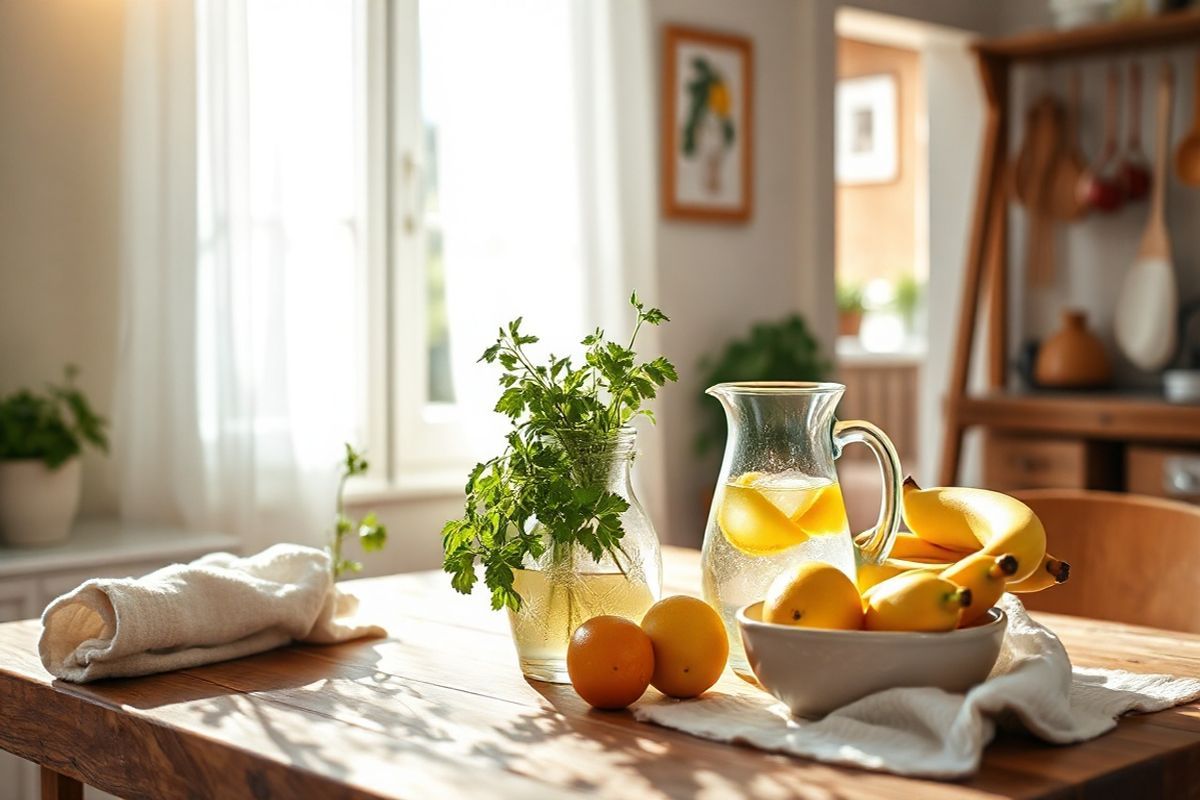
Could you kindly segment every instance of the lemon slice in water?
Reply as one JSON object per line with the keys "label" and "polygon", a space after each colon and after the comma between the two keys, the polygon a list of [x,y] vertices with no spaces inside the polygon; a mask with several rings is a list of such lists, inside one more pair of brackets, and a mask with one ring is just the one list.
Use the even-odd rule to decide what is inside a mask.
{"label": "lemon slice in water", "polygon": [[824,486],[816,491],[814,501],[790,519],[809,536],[830,535],[839,534],[848,530],[848,526],[844,503],[839,484],[835,483]]}
{"label": "lemon slice in water", "polygon": [[725,538],[736,548],[745,553],[758,556],[775,554],[805,541],[808,537],[804,531],[756,488],[736,484],[724,487],[718,510],[718,523]]}

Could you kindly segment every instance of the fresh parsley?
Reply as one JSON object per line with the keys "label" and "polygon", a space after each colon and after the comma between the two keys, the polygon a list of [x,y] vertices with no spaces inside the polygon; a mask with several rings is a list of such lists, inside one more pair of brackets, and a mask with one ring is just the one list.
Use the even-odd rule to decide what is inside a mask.
{"label": "fresh parsley", "polygon": [[476,564],[481,564],[494,609],[519,609],[523,600],[513,588],[514,570],[521,568],[526,558],[539,559],[550,546],[555,557],[567,557],[577,545],[598,561],[608,554],[621,567],[622,514],[630,507],[625,499],[606,489],[607,460],[619,431],[637,416],[655,417],[642,403],[654,398],[661,387],[678,378],[674,365],[664,357],[639,362],[634,347],[643,325],[659,325],[670,320],[659,308],[646,308],[634,293],[630,299],[637,318],[627,345],[609,341],[601,328],[581,340],[585,350],[582,364],[551,354],[546,364],[535,364],[525,349],[539,339],[522,331],[520,317],[499,330],[497,341],[485,351],[479,361],[500,364],[503,390],[494,408],[513,423],[503,454],[474,467],[467,481],[464,517],[447,522],[443,529],[444,567],[457,591],[470,594],[478,579]]}

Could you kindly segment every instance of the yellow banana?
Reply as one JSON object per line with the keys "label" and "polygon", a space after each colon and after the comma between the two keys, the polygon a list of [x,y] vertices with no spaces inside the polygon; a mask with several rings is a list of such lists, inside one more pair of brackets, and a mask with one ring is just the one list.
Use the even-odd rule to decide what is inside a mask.
{"label": "yellow banana", "polygon": [[922,559],[907,559],[889,558],[880,564],[860,564],[857,569],[857,586],[860,594],[864,594],[872,587],[888,579],[905,572],[916,570],[940,571],[950,566],[954,562]]}
{"label": "yellow banana", "polygon": [[914,631],[935,632],[951,630],[958,626],[962,609],[971,606],[971,591],[942,578],[932,571],[914,570],[891,578],[873,587],[865,596],[865,629],[875,631]]}
{"label": "yellow banana", "polygon": [[1038,568],[1029,576],[1021,581],[1008,583],[1006,591],[1016,593],[1029,593],[1038,591],[1068,580],[1070,569],[1070,565],[1066,562],[1060,560],[1047,553]]}
{"label": "yellow banana", "polygon": [[999,599],[1005,590],[1007,578],[1018,570],[1019,564],[1016,558],[1008,554],[996,556],[980,552],[968,556],[939,573],[939,577],[970,590],[972,601],[970,606],[963,609],[960,621],[961,626],[969,625],[983,616]]}
{"label": "yellow banana", "polygon": [[1041,522],[1028,506],[1013,497],[997,492],[977,488],[953,487],[922,489],[909,477],[904,482],[903,511],[906,524],[919,538],[948,549],[969,551],[976,550],[995,556],[1012,554],[1021,566],[1011,579],[1019,582],[1032,574],[1042,562],[1046,546],[1045,532]]}
{"label": "yellow banana", "polygon": [[889,557],[903,559],[926,559],[949,563],[953,563],[974,552],[979,550],[978,544],[973,548],[961,550],[947,548],[924,539],[912,533],[901,532],[896,535]]}

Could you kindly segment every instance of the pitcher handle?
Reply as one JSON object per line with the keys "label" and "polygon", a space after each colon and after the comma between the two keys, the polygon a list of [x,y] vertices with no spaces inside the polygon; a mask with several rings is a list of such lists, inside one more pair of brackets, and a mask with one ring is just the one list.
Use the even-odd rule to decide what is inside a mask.
{"label": "pitcher handle", "polygon": [[856,546],[864,563],[879,564],[890,554],[900,523],[901,473],[900,463],[893,445],[887,436],[873,424],[860,420],[835,421],[833,429],[834,452],[835,458],[839,457],[844,446],[851,443],[862,443],[868,446],[874,454],[881,469],[883,480],[881,510],[876,526],[869,536],[856,537]]}

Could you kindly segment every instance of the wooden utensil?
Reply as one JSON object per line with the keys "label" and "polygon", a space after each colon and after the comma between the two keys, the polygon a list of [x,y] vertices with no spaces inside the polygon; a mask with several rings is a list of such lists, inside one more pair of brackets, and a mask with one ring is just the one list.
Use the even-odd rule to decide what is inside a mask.
{"label": "wooden utensil", "polygon": [[1118,144],[1117,133],[1117,108],[1119,101],[1119,75],[1114,64],[1109,68],[1107,83],[1105,117],[1105,143],[1100,157],[1080,184],[1082,199],[1090,208],[1105,212],[1113,212],[1121,207],[1123,200],[1123,191],[1118,177],[1116,160]]}
{"label": "wooden utensil", "polygon": [[1034,169],[1034,158],[1038,156],[1039,146],[1034,146],[1039,132],[1037,120],[1047,96],[1043,95],[1027,108],[1023,130],[1024,137],[1010,167],[1008,176],[1013,197],[1018,204],[1027,206],[1035,183],[1044,177]]}
{"label": "wooden utensil", "polygon": [[1049,262],[1053,260],[1052,245],[1053,226],[1050,217],[1049,199],[1051,195],[1051,168],[1057,157],[1062,141],[1062,113],[1059,102],[1047,94],[1037,102],[1027,116],[1028,132],[1026,142],[1029,149],[1026,204],[1028,219],[1026,250],[1026,268],[1028,281],[1036,285],[1043,285],[1049,282]]}
{"label": "wooden utensil", "polygon": [[1121,350],[1134,365],[1144,370],[1157,370],[1166,366],[1174,355],[1176,347],[1176,322],[1178,307],[1178,296],[1172,264],[1170,242],[1165,223],[1165,192],[1167,176],[1167,150],[1169,145],[1173,87],[1173,72],[1169,62],[1164,61],[1157,91],[1155,169],[1149,216],[1136,260],[1125,277],[1116,308],[1114,328],[1117,343]]}
{"label": "wooden utensil", "polygon": [[1053,218],[1068,221],[1078,219],[1086,214],[1089,206],[1079,197],[1078,186],[1086,170],[1086,160],[1079,145],[1078,136],[1078,117],[1080,101],[1080,76],[1077,68],[1071,73],[1062,144],[1052,167],[1048,205]]}
{"label": "wooden utensil", "polygon": [[1129,122],[1126,146],[1118,172],[1124,195],[1127,201],[1139,201],[1148,194],[1151,182],[1151,172],[1148,160],[1142,148],[1140,134],[1142,110],[1142,74],[1140,62],[1135,61],[1130,64],[1130,103],[1127,113]]}
{"label": "wooden utensil", "polygon": [[1175,171],[1181,182],[1191,186],[1200,186],[1200,55],[1196,57],[1193,91],[1194,95],[1193,108],[1193,121],[1191,129],[1187,135],[1179,144],[1175,154]]}

